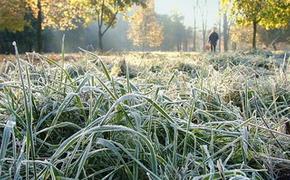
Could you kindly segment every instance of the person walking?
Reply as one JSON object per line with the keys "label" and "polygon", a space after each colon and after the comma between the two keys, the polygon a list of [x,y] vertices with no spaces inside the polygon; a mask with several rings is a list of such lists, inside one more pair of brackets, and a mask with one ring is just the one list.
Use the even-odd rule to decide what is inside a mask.
{"label": "person walking", "polygon": [[209,37],[209,41],[208,41],[210,44],[211,48],[211,52],[216,52],[217,41],[219,40],[219,36],[217,32],[216,33],[216,28],[213,28],[213,30],[210,34]]}

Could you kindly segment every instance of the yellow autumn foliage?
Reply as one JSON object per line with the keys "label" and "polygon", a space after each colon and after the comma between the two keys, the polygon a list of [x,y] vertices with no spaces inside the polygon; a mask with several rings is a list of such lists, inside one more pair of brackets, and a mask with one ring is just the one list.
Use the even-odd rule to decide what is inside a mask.
{"label": "yellow autumn foliage", "polygon": [[156,15],[154,9],[154,2],[151,0],[146,3],[148,3],[147,8],[139,8],[136,13],[135,13],[131,19],[130,24],[130,28],[128,32],[128,38],[132,40],[133,44],[136,46],[145,48],[146,47],[159,47],[161,44],[163,40],[163,30],[160,24],[158,23]]}
{"label": "yellow autumn foliage", "polygon": [[23,0],[0,0],[0,30],[6,29],[10,31],[22,31],[25,25],[27,25],[27,23],[24,18],[26,12],[25,3]]}
{"label": "yellow autumn foliage", "polygon": [[[56,28],[61,30],[70,29],[76,28],[76,23],[78,19],[78,16],[80,12],[78,7],[77,6],[73,6],[72,2],[69,0],[40,0],[41,2],[41,8],[43,16],[43,20],[42,25],[43,28],[49,27]],[[38,13],[38,9],[37,4],[38,0],[26,0],[27,6],[31,9],[34,16],[36,18]]]}
{"label": "yellow autumn foliage", "polygon": [[287,27],[290,21],[290,0],[278,0],[280,1],[274,0],[221,0],[222,5],[226,8],[230,8],[231,14],[238,24],[245,25],[245,26],[250,25],[254,21],[267,29],[274,29]]}

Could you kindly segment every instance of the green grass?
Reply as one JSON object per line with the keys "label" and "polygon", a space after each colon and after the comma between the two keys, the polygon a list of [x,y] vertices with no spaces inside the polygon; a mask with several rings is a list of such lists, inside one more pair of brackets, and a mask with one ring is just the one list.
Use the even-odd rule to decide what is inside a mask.
{"label": "green grass", "polygon": [[279,177],[289,177],[290,151],[289,137],[290,97],[289,70],[284,62],[273,59],[267,59],[260,55],[246,55],[235,53],[217,55],[186,53],[126,53],[101,56],[84,51],[76,62],[56,62],[45,56],[39,56],[37,62],[27,62],[17,55],[11,61],[1,64],[0,89],[0,137],[1,141],[0,160],[0,179],[22,178],[31,179],[60,179],[64,178],[81,179],[228,179],[275,179]]}

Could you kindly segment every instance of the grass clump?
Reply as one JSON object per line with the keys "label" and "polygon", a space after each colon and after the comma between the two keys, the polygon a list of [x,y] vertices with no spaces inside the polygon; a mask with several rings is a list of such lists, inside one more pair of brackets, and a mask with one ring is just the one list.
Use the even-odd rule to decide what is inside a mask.
{"label": "grass clump", "polygon": [[119,77],[122,76],[126,76],[127,69],[128,67],[128,74],[130,79],[133,78],[134,78],[138,75],[138,71],[135,67],[134,69],[133,67],[128,65],[125,60],[122,60],[114,64],[111,70],[111,75]]}

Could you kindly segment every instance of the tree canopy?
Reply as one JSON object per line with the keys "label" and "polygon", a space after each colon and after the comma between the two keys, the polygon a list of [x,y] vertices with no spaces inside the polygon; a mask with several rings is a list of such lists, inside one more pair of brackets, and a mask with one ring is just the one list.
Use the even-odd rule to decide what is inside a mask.
{"label": "tree canopy", "polygon": [[7,30],[15,32],[16,31],[21,31],[25,28],[23,27],[29,23],[25,20],[26,10],[26,5],[25,1],[21,0],[1,0],[0,3],[0,30],[7,29]]}
{"label": "tree canopy", "polygon": [[[75,6],[74,7],[70,0],[26,0],[27,4],[30,8],[32,11],[34,17],[37,18],[39,12],[41,7],[42,14],[42,28],[50,27],[62,30],[68,29],[72,29],[77,27],[77,19],[80,12],[79,13],[79,8]],[[40,8],[38,4],[40,2],[41,6]]]}

